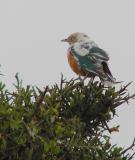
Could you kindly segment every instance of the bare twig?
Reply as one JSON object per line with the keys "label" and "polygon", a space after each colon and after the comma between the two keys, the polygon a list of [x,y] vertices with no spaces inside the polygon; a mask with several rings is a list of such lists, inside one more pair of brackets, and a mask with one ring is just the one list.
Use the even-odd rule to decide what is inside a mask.
{"label": "bare twig", "polygon": [[106,127],[106,128],[109,132],[110,134],[111,132],[111,131],[106,121],[104,121],[104,123]]}
{"label": "bare twig", "polygon": [[47,85],[44,91],[45,92],[40,93],[40,97],[38,101],[36,102],[35,106],[35,110],[32,116],[35,116],[39,111],[41,105],[44,99],[45,95],[48,90],[48,86]]}
{"label": "bare twig", "polygon": [[130,146],[126,149],[121,152],[121,154],[125,154],[128,150],[132,149],[135,145],[135,139],[134,137],[133,143],[130,145],[132,146]]}
{"label": "bare twig", "polygon": [[127,104],[130,99],[135,99],[135,94],[132,94],[134,95],[124,97],[124,98],[117,100],[119,102],[116,102],[113,106],[113,108],[115,108],[121,105],[122,104],[127,102]]}
{"label": "bare twig", "polygon": [[129,83],[119,90],[118,93],[121,94],[124,90],[125,92],[126,88],[133,82],[129,82]]}

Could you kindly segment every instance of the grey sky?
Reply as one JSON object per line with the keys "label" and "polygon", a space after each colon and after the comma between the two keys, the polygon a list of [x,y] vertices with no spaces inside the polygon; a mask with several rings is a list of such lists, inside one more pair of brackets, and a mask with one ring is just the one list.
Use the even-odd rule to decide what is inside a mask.
{"label": "grey sky", "polygon": [[[0,62],[2,66],[1,70],[6,76],[1,78],[10,88],[13,82],[15,82],[14,76],[16,72],[19,72],[23,80],[25,85],[28,84],[36,85],[43,87],[47,84],[52,84],[59,81],[61,72],[68,78],[76,77],[69,67],[67,61],[66,53],[68,45],[60,42],[60,40],[66,37],[70,34],[77,31],[83,32],[89,35],[98,45],[109,53],[110,57],[110,67],[115,78],[126,82],[135,81],[135,14],[135,0],[84,0],[86,1],[80,0],[61,0],[57,1],[51,0],[0,0],[0,56],[1,58]],[[119,116],[114,124],[120,123],[120,133],[116,134],[112,134],[113,142],[126,146],[131,143],[133,138],[135,135],[135,128],[133,124],[135,120],[135,111],[134,102],[129,105],[128,107],[122,106],[118,109]],[[135,82],[130,89],[131,92],[135,92]]]}

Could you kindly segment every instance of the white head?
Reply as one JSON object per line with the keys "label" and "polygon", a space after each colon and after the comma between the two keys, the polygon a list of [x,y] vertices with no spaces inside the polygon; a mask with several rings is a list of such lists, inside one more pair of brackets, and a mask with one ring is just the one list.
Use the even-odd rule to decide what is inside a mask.
{"label": "white head", "polygon": [[90,40],[90,39],[86,34],[78,32],[72,34],[67,38],[62,40],[62,42],[67,42],[71,45],[77,42],[85,42]]}

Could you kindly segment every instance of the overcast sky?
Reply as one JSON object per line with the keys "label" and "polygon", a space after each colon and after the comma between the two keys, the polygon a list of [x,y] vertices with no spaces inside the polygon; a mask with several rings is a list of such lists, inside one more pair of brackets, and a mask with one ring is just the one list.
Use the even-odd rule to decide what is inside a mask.
{"label": "overcast sky", "polygon": [[[36,85],[40,87],[43,87],[48,84],[52,84],[60,81],[60,73],[62,72],[68,79],[76,76],[71,70],[67,62],[66,52],[69,45],[60,42],[60,40],[66,37],[71,33],[79,31],[88,34],[98,45],[109,53],[110,57],[110,67],[114,76],[118,80],[126,82],[135,81],[135,0],[59,0],[0,0],[0,64],[2,65],[1,70],[5,76],[0,78],[8,85],[9,89],[15,81],[14,76],[18,71],[22,80],[23,78],[24,85],[29,84]],[[119,107],[118,112],[119,117],[115,118],[114,125],[120,123],[120,133],[112,133],[113,143],[117,143],[122,146],[127,146],[131,144],[133,139],[135,136],[135,129],[134,125],[135,121],[135,103],[133,102],[128,106],[126,105]],[[130,92],[135,92],[135,84],[134,82],[130,88]]]}

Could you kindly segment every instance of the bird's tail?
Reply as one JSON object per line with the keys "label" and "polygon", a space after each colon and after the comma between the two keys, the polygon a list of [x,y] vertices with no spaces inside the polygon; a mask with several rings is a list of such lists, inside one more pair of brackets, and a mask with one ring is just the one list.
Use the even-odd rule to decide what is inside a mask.
{"label": "bird's tail", "polygon": [[103,84],[105,84],[107,86],[114,86],[112,85],[116,84],[120,82],[116,82],[116,80],[113,76],[109,68],[107,63],[106,62],[102,62],[103,69],[103,73],[101,74],[100,78]]}

